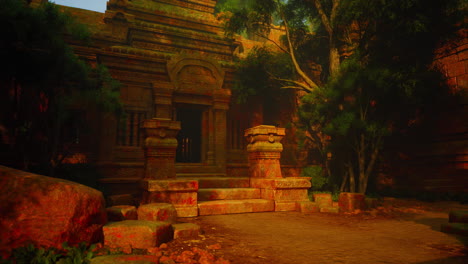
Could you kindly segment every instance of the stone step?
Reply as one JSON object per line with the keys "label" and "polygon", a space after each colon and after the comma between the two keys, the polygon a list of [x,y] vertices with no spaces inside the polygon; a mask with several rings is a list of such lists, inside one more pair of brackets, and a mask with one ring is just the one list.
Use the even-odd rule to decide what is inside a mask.
{"label": "stone step", "polygon": [[198,189],[198,201],[203,201],[224,200],[230,200],[253,199],[261,199],[261,194],[260,189],[256,188],[208,188],[204,189]]}
{"label": "stone step", "polygon": [[224,173],[178,173],[176,174],[177,178],[191,178],[208,177],[226,177],[226,174]]}
{"label": "stone step", "polygon": [[275,204],[273,200],[257,199],[245,199],[243,200],[228,200],[206,201],[202,201],[198,203],[199,211],[199,215],[213,215],[228,214],[243,213],[264,212],[275,211]]}
{"label": "stone step", "polygon": [[250,186],[250,178],[246,177],[194,177],[190,177],[184,178],[182,177],[178,179],[183,179],[198,180],[200,189],[207,188],[249,188]]}

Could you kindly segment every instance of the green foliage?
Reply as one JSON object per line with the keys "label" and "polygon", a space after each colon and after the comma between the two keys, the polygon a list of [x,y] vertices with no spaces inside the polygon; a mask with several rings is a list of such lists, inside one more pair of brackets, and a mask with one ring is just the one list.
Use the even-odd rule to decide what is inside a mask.
{"label": "green foliage", "polygon": [[304,177],[310,177],[311,179],[311,186],[312,184],[311,190],[314,192],[319,191],[323,191],[328,182],[328,178],[323,174],[322,167],[318,166],[307,166],[309,167],[304,167],[301,172],[301,176]]}
{"label": "green foliage", "polygon": [[[259,94],[268,94],[281,84],[277,79],[302,79],[294,77],[299,67],[307,73],[308,62],[313,61],[320,64],[323,70],[319,80],[312,81],[325,84],[303,97],[298,114],[301,128],[308,132],[303,137],[314,142],[310,145],[320,150],[324,168],[336,175],[352,174],[361,177],[355,181],[361,192],[365,191],[367,181],[388,136],[408,131],[412,125],[421,121],[429,109],[441,104],[448,96],[442,73],[432,65],[435,49],[446,40],[455,40],[457,30],[462,27],[466,4],[458,0],[436,0],[428,2],[424,0],[370,1],[365,0],[343,1],[319,0],[323,12],[330,23],[329,28],[313,1],[292,0],[288,1],[255,1],[235,10],[229,9],[233,14],[225,25],[226,33],[230,37],[233,33],[251,32],[266,36],[274,21],[287,28],[290,33],[291,45],[299,65],[285,66],[293,72],[282,77],[269,68],[271,57],[256,50],[242,63],[236,86],[241,101]],[[335,66],[332,56],[328,56],[335,49],[342,51],[339,70],[330,69],[334,74],[330,78],[327,70],[329,65]],[[332,153],[330,162],[326,157],[326,153]],[[333,170],[329,170],[328,162],[333,163]],[[332,3],[339,3],[334,9]]]}
{"label": "green foliage", "polygon": [[248,55],[245,59],[240,61],[237,66],[235,83],[232,89],[238,103],[246,103],[249,98],[260,95],[268,99],[269,98],[281,96],[285,91],[280,90],[281,82],[271,77],[274,76],[277,78],[290,78],[293,74],[293,69],[289,57],[285,54],[272,51],[264,47],[255,47]]}
{"label": "green foliage", "polygon": [[0,0],[1,7],[0,14],[0,55],[2,59],[0,77],[0,124],[8,129],[16,144],[11,147],[19,158],[16,164],[27,170],[31,164],[50,168],[40,172],[53,176],[53,172],[67,153],[67,149],[72,143],[64,132],[70,124],[76,121],[76,109],[87,110],[96,109],[103,112],[113,112],[118,114],[122,112],[119,93],[120,84],[112,78],[108,70],[102,65],[90,66],[82,59],[76,56],[68,42],[72,41],[86,45],[90,43],[90,34],[85,25],[79,24],[69,15],[59,10],[57,6],[51,3],[45,3],[36,8],[29,7],[25,0]]}
{"label": "green foliage", "polygon": [[3,261],[2,263],[29,264],[88,264],[92,258],[95,245],[88,246],[83,242],[78,245],[73,247],[64,242],[62,251],[55,248],[49,248],[35,247],[34,245],[30,244],[24,247],[14,249],[11,258]]}
{"label": "green foliage", "polygon": [[52,248],[48,249],[34,247],[31,243],[30,245],[24,247],[15,249],[13,252],[13,258],[17,264],[55,264],[58,259],[59,259],[60,255],[56,253],[57,250]]}

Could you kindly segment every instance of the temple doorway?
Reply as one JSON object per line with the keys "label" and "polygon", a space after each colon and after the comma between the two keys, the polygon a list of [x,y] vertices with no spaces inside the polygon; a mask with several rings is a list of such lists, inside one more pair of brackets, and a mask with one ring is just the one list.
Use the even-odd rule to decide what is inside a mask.
{"label": "temple doorway", "polygon": [[201,163],[201,148],[202,140],[201,135],[202,125],[202,110],[200,109],[189,107],[178,107],[176,111],[176,120],[181,122],[181,129],[178,134],[177,138],[178,142],[176,157],[176,162],[185,163]]}

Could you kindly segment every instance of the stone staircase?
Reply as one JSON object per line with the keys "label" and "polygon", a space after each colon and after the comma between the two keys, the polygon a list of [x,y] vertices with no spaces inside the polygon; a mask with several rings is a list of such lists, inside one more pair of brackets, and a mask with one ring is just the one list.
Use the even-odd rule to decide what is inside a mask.
{"label": "stone staircase", "polygon": [[209,175],[186,175],[178,175],[178,179],[184,179],[197,180],[199,184],[198,197],[198,203],[199,215],[216,215],[223,214],[244,213],[263,212],[274,211],[274,201],[271,200],[261,199],[261,188],[250,188],[250,178],[246,177],[227,177],[219,175],[215,176]]}

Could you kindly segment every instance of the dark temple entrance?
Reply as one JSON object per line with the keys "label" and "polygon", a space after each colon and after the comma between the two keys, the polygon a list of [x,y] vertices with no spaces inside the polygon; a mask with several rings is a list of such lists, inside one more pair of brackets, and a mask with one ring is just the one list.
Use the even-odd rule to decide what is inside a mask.
{"label": "dark temple entrance", "polygon": [[176,158],[176,162],[187,163],[201,163],[201,125],[202,111],[199,109],[181,107],[177,109],[176,116],[177,116],[176,120],[181,122],[181,129],[179,132],[177,137],[178,143]]}

